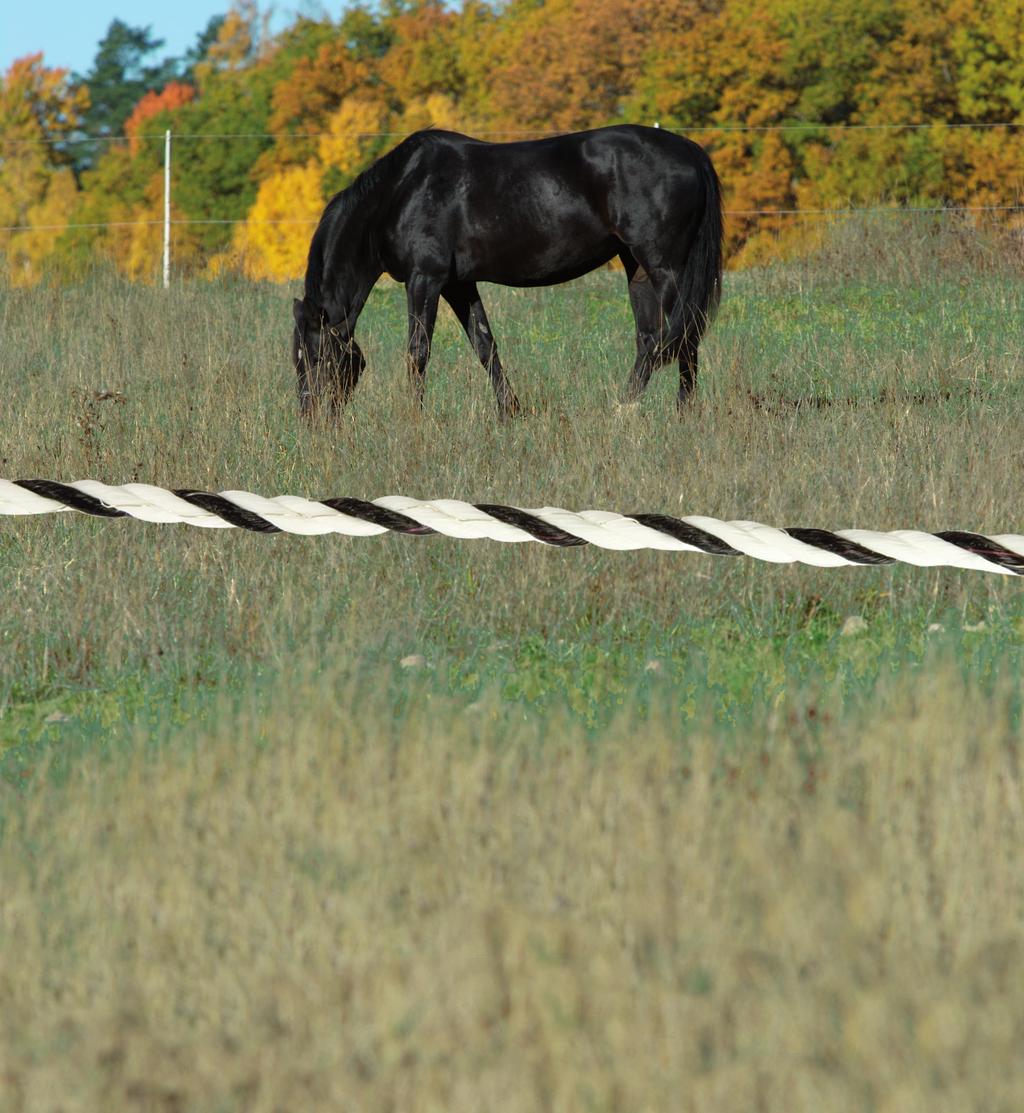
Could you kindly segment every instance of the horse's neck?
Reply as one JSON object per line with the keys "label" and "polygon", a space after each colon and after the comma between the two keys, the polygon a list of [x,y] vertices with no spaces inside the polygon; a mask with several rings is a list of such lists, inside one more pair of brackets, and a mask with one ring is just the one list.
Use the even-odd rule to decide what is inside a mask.
{"label": "horse's neck", "polygon": [[332,259],[325,266],[321,283],[321,299],[331,321],[336,322],[345,321],[352,330],[372,288],[382,273],[382,269],[376,260],[376,253],[367,249],[367,245],[357,240],[354,248],[352,242],[341,239]]}

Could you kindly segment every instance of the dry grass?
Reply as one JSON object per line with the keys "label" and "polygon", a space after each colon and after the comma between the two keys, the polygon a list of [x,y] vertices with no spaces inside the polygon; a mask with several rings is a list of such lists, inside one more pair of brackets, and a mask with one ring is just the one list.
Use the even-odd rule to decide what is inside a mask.
{"label": "dry grass", "polygon": [[[414,539],[267,538],[65,516],[0,525],[0,1111],[521,1110],[1012,1111],[1019,1103],[1024,1017],[1024,808],[1020,769],[1024,605],[1018,581],[950,571],[776,568],[750,561]],[[449,318],[440,324],[424,413],[412,411],[401,375],[403,298],[394,288],[376,295],[362,331],[371,371],[337,427],[306,428],[297,420],[287,353],[290,290],[227,283],[151,291],[100,279],[78,289],[7,293],[0,303],[0,474],[363,497],[389,493],[754,518],[775,524],[1021,530],[1023,287],[1015,261],[950,239],[880,242],[870,229],[811,264],[731,276],[721,318],[707,343],[698,403],[678,422],[666,371],[638,412],[614,417],[612,401],[630,361],[629,319],[620,276],[604,274],[561,291],[489,291],[490,317],[531,415],[499,427],[484,376]],[[848,614],[867,618],[865,634],[839,635]],[[407,653],[423,653],[430,668],[398,669]]]}
{"label": "dry grass", "polygon": [[[401,368],[404,298],[394,288],[381,291],[363,329],[370,368],[351,409],[336,427],[310,430],[299,423],[288,356],[289,289],[194,285],[166,292],[100,282],[83,289],[10,293],[1,304],[0,470],[7,476],[73,477],[318,495],[409,495],[750,518],[781,525],[953,528],[1006,532],[1019,524],[1019,478],[1024,468],[1022,283],[1003,276],[935,275],[919,287],[826,283],[827,270],[808,288],[802,273],[780,272],[766,295],[757,276],[737,276],[706,348],[700,397],[682,422],[674,418],[672,371],[660,374],[638,414],[615,415],[612,399],[630,361],[629,315],[618,275],[553,291],[490,291],[494,324],[532,415],[508,428],[497,425],[485,376],[449,316],[442,320],[423,415],[412,412]],[[0,698],[31,699],[47,692],[47,677],[84,685],[146,668],[181,677],[203,663],[272,658],[348,624],[400,642],[406,653],[477,630],[483,643],[534,634],[575,639],[582,628],[674,628],[739,613],[772,630],[785,607],[819,595],[838,613],[859,612],[889,597],[885,618],[912,614],[919,629],[952,607],[973,622],[1017,599],[1015,585],[975,574],[777,569],[749,562],[429,541],[256,538],[135,524],[47,519],[5,527],[0,566],[10,588],[0,601],[0,624],[10,668],[0,670]]]}

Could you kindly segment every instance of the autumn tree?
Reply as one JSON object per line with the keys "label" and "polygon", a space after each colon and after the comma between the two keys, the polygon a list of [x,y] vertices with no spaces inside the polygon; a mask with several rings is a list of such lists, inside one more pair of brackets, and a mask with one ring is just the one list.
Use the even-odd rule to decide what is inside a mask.
{"label": "autumn tree", "polygon": [[0,247],[10,282],[27,285],[38,281],[73,207],[76,188],[71,166],[72,156],[65,142],[80,126],[89,103],[87,91],[72,84],[66,70],[45,67],[41,53],[15,60],[0,81],[0,226],[11,231],[0,232]]}
{"label": "autumn tree", "polygon": [[[966,15],[950,16],[975,0],[869,0],[857,5],[809,0],[730,0],[657,41],[649,54],[632,103],[633,110],[682,129],[702,127],[695,137],[710,146],[726,188],[729,239],[737,262],[763,259],[783,241],[796,242],[809,223],[756,210],[812,209],[955,200],[959,189],[949,153],[973,142],[978,133],[895,125],[958,122],[958,63],[954,43],[967,24]],[[966,180],[970,156],[961,159],[960,176]]]}
{"label": "autumn tree", "polygon": [[957,110],[964,120],[997,123],[1024,122],[1024,0],[951,0],[947,12],[951,51],[956,76]]}
{"label": "autumn tree", "polygon": [[387,52],[380,60],[376,71],[396,103],[403,106],[437,93],[446,95],[454,101],[462,95],[462,80],[455,34],[459,18],[439,0],[418,0],[402,8],[387,21],[392,41]]}
{"label": "autumn tree", "polygon": [[504,128],[543,131],[580,129],[622,120],[638,74],[636,69],[657,26],[660,5],[652,0],[550,0],[542,5],[530,0],[511,0],[477,56],[477,64],[488,74],[486,86],[474,75],[467,83],[475,92],[474,114]]}
{"label": "autumn tree", "polygon": [[324,189],[331,195],[347,185],[376,157],[395,144],[396,139],[389,134],[390,111],[382,100],[358,95],[346,99],[335,113],[328,120],[325,134],[319,139],[317,157],[323,172]]}
{"label": "autumn tree", "polygon": [[290,167],[272,174],[262,182],[246,221],[236,227],[231,250],[226,257],[214,262],[214,272],[231,262],[249,278],[282,281],[297,279],[304,273],[311,235],[323,208],[321,177],[318,168],[313,163],[302,167]]}
{"label": "autumn tree", "polygon": [[203,58],[193,65],[194,78],[201,86],[216,74],[241,70],[254,58],[259,34],[258,12],[255,0],[239,0],[218,23],[215,36],[206,48]]}
{"label": "autumn tree", "polygon": [[429,128],[457,131],[471,131],[475,130],[459,103],[453,96],[440,92],[436,92],[423,96],[417,97],[406,104],[394,127],[399,134],[409,134],[418,130]]}
{"label": "autumn tree", "polygon": [[[56,143],[43,161],[8,152],[0,179],[0,201],[15,218],[42,227],[68,220],[117,226],[59,236],[50,261],[92,245],[133,275],[152,272],[162,189],[160,147],[142,138],[169,128],[175,135],[172,190],[176,255],[187,262],[217,253],[218,267],[238,266],[251,276],[280,278],[300,270],[309,226],[286,224],[288,211],[312,213],[406,133],[431,126],[487,133],[562,131],[628,121],[654,123],[687,133],[710,149],[725,186],[728,240],[733,264],[760,262],[812,243],[822,221],[801,219],[801,211],[882,205],[1005,206],[1018,202],[1024,187],[1019,127],[1024,123],[1024,0],[697,0],[392,0],[348,6],[337,20],[301,18],[272,36],[253,0],[245,0],[208,25],[187,57],[174,64],[177,80],[153,82],[152,36],[124,26],[100,52],[136,93],[119,124],[134,141],[94,148],[76,195],[72,179],[57,180],[72,148]],[[36,259],[51,250],[37,237],[23,250]],[[101,87],[108,122],[118,118]]]}
{"label": "autumn tree", "polygon": [[370,66],[353,53],[345,41],[327,27],[330,37],[310,56],[299,58],[287,81],[280,81],[273,89],[269,127],[276,137],[274,149],[262,160],[260,169],[265,172],[290,165],[303,163],[316,152],[317,134],[326,131],[328,121],[346,99],[370,84],[372,72]]}
{"label": "autumn tree", "polygon": [[138,102],[124,124],[124,130],[129,139],[129,149],[133,155],[137,154],[140,148],[139,136],[146,122],[164,113],[171,113],[194,100],[196,90],[193,86],[177,81],[171,81],[159,92],[149,91]]}

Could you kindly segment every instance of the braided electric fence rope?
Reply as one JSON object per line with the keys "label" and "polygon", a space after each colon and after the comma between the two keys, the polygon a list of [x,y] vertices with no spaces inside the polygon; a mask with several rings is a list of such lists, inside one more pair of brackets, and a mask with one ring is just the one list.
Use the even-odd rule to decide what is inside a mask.
{"label": "braided electric fence rope", "polygon": [[170,490],[146,484],[109,485],[95,480],[81,480],[66,484],[42,479],[12,481],[0,479],[0,516],[41,514],[72,510],[103,517],[130,517],[154,523],[181,523],[208,528],[240,528],[256,532],[365,537],[391,532],[413,535],[440,534],[456,538],[516,542],[537,541],[562,548],[588,544],[620,551],[647,549],[747,556],[773,563],[801,563],[821,567],[902,563],[923,567],[951,567],[1009,575],[1024,575],[1024,534],[988,536],[964,531],[923,532],[915,530],[877,531],[854,529],[834,531],[810,528],[778,528],[751,521],[726,521],[700,516],[675,517],[644,513],[628,515],[605,511],[571,511],[556,507],[529,509],[448,499],[425,501],[403,496],[389,496],[368,501],[354,498],[311,499],[286,495],[270,498],[244,491],[204,492],[190,489]]}

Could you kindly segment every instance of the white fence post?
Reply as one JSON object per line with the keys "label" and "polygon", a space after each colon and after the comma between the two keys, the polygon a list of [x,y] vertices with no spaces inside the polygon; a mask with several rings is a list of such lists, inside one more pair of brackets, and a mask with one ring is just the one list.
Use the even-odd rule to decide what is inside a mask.
{"label": "white fence post", "polygon": [[171,136],[170,128],[165,133],[164,197],[163,253],[163,285],[165,289],[169,288],[170,269],[170,188]]}

